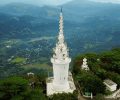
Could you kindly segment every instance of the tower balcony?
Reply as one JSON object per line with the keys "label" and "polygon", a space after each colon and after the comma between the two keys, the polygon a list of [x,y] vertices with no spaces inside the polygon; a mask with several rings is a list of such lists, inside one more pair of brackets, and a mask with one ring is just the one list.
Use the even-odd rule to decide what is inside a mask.
{"label": "tower balcony", "polygon": [[71,58],[59,59],[55,58],[51,58],[51,62],[57,64],[69,64],[71,62]]}

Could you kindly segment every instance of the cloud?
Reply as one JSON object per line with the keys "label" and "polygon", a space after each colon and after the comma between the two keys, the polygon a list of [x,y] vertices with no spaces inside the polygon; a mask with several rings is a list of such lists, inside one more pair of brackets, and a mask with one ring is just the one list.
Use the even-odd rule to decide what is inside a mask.
{"label": "cloud", "polygon": [[120,0],[89,0],[91,1],[104,3],[115,3],[120,4]]}
{"label": "cloud", "polygon": [[0,0],[0,4],[6,4],[15,2],[22,3],[32,4],[37,5],[60,5],[66,3],[70,1],[73,1],[71,0]]}

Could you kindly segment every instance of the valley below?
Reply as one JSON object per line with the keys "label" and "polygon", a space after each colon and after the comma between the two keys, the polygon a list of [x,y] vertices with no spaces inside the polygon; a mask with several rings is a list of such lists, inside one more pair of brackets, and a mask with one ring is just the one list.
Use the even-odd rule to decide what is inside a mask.
{"label": "valley below", "polygon": [[[61,5],[54,5],[55,6],[47,5],[40,5],[40,6],[24,3],[13,3],[2,5],[0,5],[0,100],[76,100],[81,99],[90,100],[91,96],[93,96],[93,100],[114,100],[113,97],[119,99],[120,95],[120,13],[118,13],[120,10],[120,4],[112,3],[105,3],[95,2],[91,0],[72,0],[68,2]],[[53,94],[53,95],[49,97],[46,95],[48,86],[47,88],[46,82],[51,84],[54,74],[55,75],[54,71],[61,73],[56,74],[61,83],[66,80],[71,82],[69,84],[71,89],[76,87],[76,90],[72,93]],[[59,42],[58,41],[58,36],[60,27],[59,23],[62,24],[61,19],[59,22],[59,15],[61,6],[63,7],[63,12],[62,9],[64,23],[63,27],[64,33],[64,37],[60,40],[61,37],[59,37]],[[104,82],[107,78],[112,81],[116,86],[114,91],[107,90],[107,86],[105,86]],[[64,77],[64,74],[67,75],[63,70],[68,71],[66,62],[70,55],[71,61],[68,74],[70,74],[68,79]],[[60,61],[58,65],[55,63],[57,67],[54,67],[51,62],[52,57],[56,58],[53,61]],[[57,47],[56,52],[53,50],[56,46],[56,43],[61,44]],[[61,57],[65,62],[66,66],[63,67],[63,62],[61,62]],[[65,46],[62,44],[64,39],[65,37]],[[55,57],[54,52],[56,53],[57,53]],[[60,62],[62,63],[60,67]]]}
{"label": "valley below", "polygon": [[[52,57],[53,53],[53,49],[56,45],[59,28],[59,14],[60,6],[40,6],[42,7],[27,4],[17,3],[13,3],[2,6],[0,6],[0,78],[15,74],[22,73],[26,73],[32,70],[33,68],[36,72],[37,69],[41,70],[51,70],[51,65],[50,58]],[[111,50],[112,48],[116,48],[120,47],[120,28],[119,30],[120,25],[119,20],[120,22],[120,14],[116,12],[120,9],[119,5],[113,4],[102,4],[94,2],[94,4],[92,1],[92,8],[91,6],[91,2],[82,0],[81,3],[79,0],[77,1],[72,1],[68,3],[63,5],[64,23],[64,28],[65,42],[68,44],[70,57],[73,59],[79,54],[82,54],[90,52],[100,53],[101,52]]]}

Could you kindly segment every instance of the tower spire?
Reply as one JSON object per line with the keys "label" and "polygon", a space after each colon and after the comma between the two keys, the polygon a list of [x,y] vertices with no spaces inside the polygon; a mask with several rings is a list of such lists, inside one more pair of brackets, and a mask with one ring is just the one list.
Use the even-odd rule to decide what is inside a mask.
{"label": "tower spire", "polygon": [[69,57],[68,51],[69,51],[66,44],[64,40],[64,36],[63,25],[63,20],[62,7],[61,9],[59,23],[59,29],[58,42],[56,43],[56,47],[54,49],[54,53],[53,57],[56,61],[56,59],[60,61],[67,60],[71,60]]}
{"label": "tower spire", "polygon": [[61,8],[60,16],[59,23],[59,29],[58,42],[59,43],[61,44],[64,43],[64,28],[63,30],[64,26],[63,23],[63,19],[62,6]]}
{"label": "tower spire", "polygon": [[60,17],[59,24],[59,28],[60,32],[58,32],[63,34],[63,26],[64,28],[63,23],[63,18],[62,7],[61,8]]}

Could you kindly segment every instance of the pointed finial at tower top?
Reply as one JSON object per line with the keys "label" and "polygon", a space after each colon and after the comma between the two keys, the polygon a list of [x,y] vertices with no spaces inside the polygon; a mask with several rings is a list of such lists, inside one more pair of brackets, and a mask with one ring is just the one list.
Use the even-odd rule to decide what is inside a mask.
{"label": "pointed finial at tower top", "polygon": [[63,34],[63,17],[62,8],[61,6],[60,18],[59,23],[59,27],[60,31],[59,34]]}

